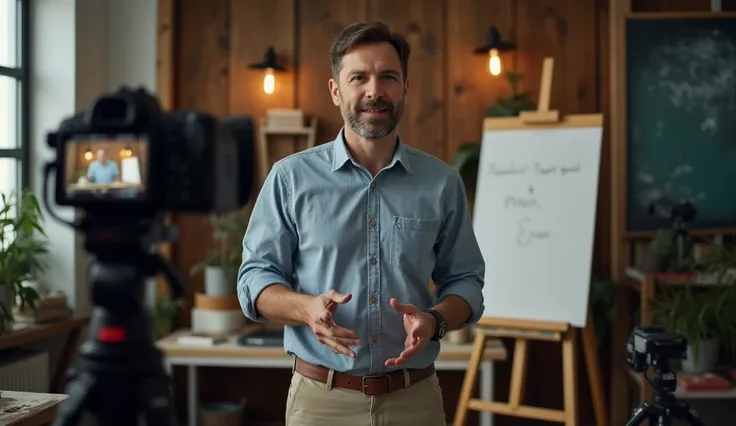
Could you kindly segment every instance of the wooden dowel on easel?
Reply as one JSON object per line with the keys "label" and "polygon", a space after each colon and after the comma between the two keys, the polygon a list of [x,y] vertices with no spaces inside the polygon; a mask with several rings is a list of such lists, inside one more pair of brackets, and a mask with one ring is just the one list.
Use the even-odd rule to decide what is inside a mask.
{"label": "wooden dowel on easel", "polygon": [[544,59],[541,78],[539,98],[536,111],[523,111],[519,114],[519,118],[526,123],[546,123],[559,121],[559,111],[549,109],[551,100],[551,93],[554,65],[554,59],[550,57]]}

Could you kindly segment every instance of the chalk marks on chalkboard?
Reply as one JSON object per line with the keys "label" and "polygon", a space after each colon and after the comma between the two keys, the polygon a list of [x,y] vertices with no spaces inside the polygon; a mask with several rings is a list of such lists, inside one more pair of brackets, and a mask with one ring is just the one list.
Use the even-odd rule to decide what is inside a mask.
{"label": "chalk marks on chalkboard", "polygon": [[652,212],[652,205],[689,201],[699,210],[693,228],[720,227],[732,223],[736,213],[736,199],[726,182],[732,182],[736,173],[736,47],[736,27],[733,19],[658,19],[648,20],[634,19],[627,21],[627,158],[626,162],[627,174],[627,230],[652,230],[669,225],[669,218],[662,218]]}
{"label": "chalk marks on chalkboard", "polygon": [[[650,59],[653,70],[657,72],[659,89],[663,90],[672,106],[691,112],[696,111],[702,114],[700,128],[704,135],[715,136],[718,130],[719,120],[726,118],[723,113],[724,108],[736,110],[736,41],[724,32],[715,29],[696,31],[686,36],[677,38],[654,49],[651,53]],[[647,91],[656,92],[656,88],[650,86]],[[658,127],[663,123],[657,122]]]}

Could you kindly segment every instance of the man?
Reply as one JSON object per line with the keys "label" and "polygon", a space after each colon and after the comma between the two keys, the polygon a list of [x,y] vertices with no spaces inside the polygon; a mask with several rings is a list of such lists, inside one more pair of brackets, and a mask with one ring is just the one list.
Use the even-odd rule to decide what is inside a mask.
{"label": "man", "polygon": [[[404,144],[396,134],[408,88],[407,67],[410,51],[408,43],[381,23],[351,25],[339,34],[330,50],[333,77],[328,84],[334,104],[339,107],[346,124],[334,141],[284,158],[273,166],[256,201],[243,244],[243,261],[238,274],[238,297],[246,316],[254,321],[275,321],[290,324],[285,327],[285,350],[295,356],[294,372],[287,400],[286,423],[292,426],[446,425],[441,392],[433,366],[445,331],[476,322],[483,313],[482,290],[485,265],[473,232],[461,177],[447,164]],[[437,285],[436,301],[428,288],[431,277]]]}
{"label": "man", "polygon": [[117,164],[113,161],[107,159],[107,152],[105,148],[100,148],[96,150],[96,159],[89,165],[87,175],[88,180],[92,183],[99,184],[109,184],[119,180],[119,169]]}

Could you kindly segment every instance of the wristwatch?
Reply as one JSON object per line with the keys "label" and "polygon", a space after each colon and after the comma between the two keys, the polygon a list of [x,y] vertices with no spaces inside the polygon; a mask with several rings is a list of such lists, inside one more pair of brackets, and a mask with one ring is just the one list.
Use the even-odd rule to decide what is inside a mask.
{"label": "wristwatch", "polygon": [[424,311],[430,314],[434,317],[436,321],[436,325],[435,329],[434,334],[430,340],[433,341],[438,341],[444,337],[446,333],[447,325],[445,320],[440,313],[433,309],[428,309]]}

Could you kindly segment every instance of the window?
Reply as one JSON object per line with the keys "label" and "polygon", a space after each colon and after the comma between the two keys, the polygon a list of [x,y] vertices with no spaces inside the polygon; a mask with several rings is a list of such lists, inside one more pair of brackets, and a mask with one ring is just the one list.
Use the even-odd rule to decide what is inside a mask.
{"label": "window", "polygon": [[27,88],[28,76],[28,0],[0,0],[0,193],[5,194],[29,185],[28,106],[28,92]]}

